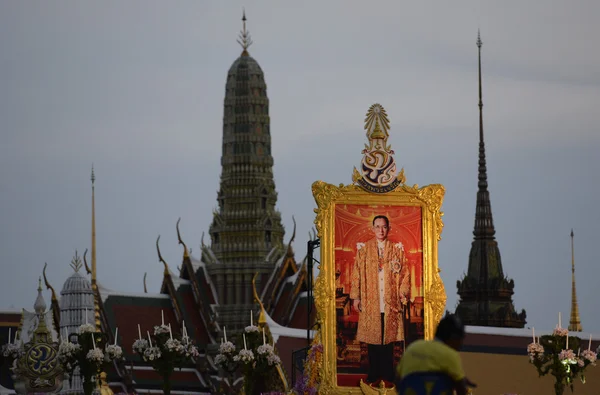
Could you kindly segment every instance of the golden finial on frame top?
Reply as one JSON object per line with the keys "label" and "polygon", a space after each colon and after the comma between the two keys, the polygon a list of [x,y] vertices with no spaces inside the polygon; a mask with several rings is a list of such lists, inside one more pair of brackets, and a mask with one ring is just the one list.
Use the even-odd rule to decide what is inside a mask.
{"label": "golden finial on frame top", "polygon": [[366,115],[364,129],[366,130],[368,139],[370,137],[371,133],[375,131],[378,124],[381,129],[380,132],[383,132],[386,138],[389,136],[389,120],[385,109],[380,104],[376,103],[376,104],[371,105]]}
{"label": "golden finial on frame top", "polygon": [[384,139],[387,137],[386,136],[380,127],[378,118],[375,118],[375,125],[373,130],[370,136],[370,139]]}

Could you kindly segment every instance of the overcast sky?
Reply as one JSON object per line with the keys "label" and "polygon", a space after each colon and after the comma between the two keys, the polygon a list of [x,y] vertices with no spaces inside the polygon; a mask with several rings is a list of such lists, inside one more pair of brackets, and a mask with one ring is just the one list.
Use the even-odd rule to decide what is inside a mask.
{"label": "overcast sky", "polygon": [[294,215],[299,226],[295,249],[298,260],[304,256],[315,205],[310,188],[313,181],[350,184],[352,170],[362,160],[364,113],[376,101],[386,108],[391,122],[390,139],[398,164],[404,167],[408,184],[442,183],[448,189],[443,207],[445,224],[438,258],[448,295],[448,309],[455,310],[457,281],[466,271],[473,230],[477,181],[478,112],[477,103],[477,31],[480,27],[483,44],[484,117],[491,202],[505,274],[515,280],[515,308],[528,310],[528,324],[541,330],[554,328],[560,310],[565,323],[570,312],[571,274],[570,229],[575,230],[575,256],[580,313],[584,330],[600,334],[600,317],[596,308],[600,268],[597,251],[599,179],[597,153],[600,148],[600,54],[597,49],[599,4],[594,1],[487,1],[437,2],[436,6],[394,1],[328,1],[299,2],[257,1],[0,2],[0,308],[32,308],[44,262],[49,264],[49,279],[58,292],[71,271],[69,263],[75,251],[90,247],[91,188],[89,179],[92,162],[96,171],[97,258],[99,280],[104,287],[125,292],[143,292],[143,273],[148,272],[148,290],[158,292],[163,274],[153,244],[160,233],[163,255],[175,272],[183,253],[177,242],[175,224],[180,216],[183,239],[197,257],[201,237],[211,222],[219,182],[224,88],[227,70],[242,50],[236,42],[243,6],[254,43],[249,52],[264,69],[268,90],[278,203],[289,240]]}

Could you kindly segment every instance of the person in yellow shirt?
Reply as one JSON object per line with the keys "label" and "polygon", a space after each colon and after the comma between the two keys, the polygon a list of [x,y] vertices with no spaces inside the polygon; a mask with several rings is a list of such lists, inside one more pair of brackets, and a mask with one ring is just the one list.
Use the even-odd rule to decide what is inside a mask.
{"label": "person in yellow shirt", "polygon": [[458,395],[468,394],[468,388],[477,386],[467,378],[462,367],[459,351],[464,341],[465,331],[463,324],[457,316],[448,314],[438,324],[434,340],[429,341],[423,340],[417,340],[408,346],[397,367],[397,388],[401,387],[403,380],[413,374],[424,373],[436,373],[446,375],[454,384],[454,388]]}

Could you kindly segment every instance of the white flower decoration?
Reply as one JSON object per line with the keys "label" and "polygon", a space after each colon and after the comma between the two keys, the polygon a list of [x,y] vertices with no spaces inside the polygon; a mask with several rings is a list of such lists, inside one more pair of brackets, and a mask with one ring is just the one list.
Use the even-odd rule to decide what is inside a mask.
{"label": "white flower decoration", "polygon": [[245,327],[245,332],[248,333],[256,332],[257,333],[259,332],[259,328],[258,327],[254,325],[250,325],[250,326]]}
{"label": "white flower decoration", "polygon": [[89,350],[89,351],[86,356],[87,359],[92,362],[99,363],[103,362],[104,358],[104,354],[101,349],[96,348]]}
{"label": "white flower decoration", "polygon": [[91,332],[91,333],[96,332],[96,329],[94,325],[87,323],[82,325],[79,328],[79,333],[81,334]]}
{"label": "white flower decoration", "polygon": [[222,354],[232,353],[235,352],[235,346],[232,342],[228,341],[223,343],[222,343],[219,348],[219,352]]}

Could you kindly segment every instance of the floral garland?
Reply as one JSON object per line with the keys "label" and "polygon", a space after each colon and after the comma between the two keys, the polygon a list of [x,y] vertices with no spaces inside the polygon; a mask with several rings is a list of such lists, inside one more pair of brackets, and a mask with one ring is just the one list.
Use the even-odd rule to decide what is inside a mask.
{"label": "floral garland", "polygon": [[170,392],[170,377],[176,368],[181,369],[184,364],[193,362],[193,358],[198,358],[200,354],[197,347],[191,342],[184,325],[183,330],[183,335],[179,338],[173,334],[170,325],[163,324],[154,326],[152,335],[147,331],[147,339],[141,337],[141,329],[138,324],[139,338],[134,341],[132,348],[145,362],[149,362],[154,369],[163,377],[163,392],[168,395]]}
{"label": "floral garland", "polygon": [[123,351],[121,347],[116,344],[107,345],[103,348],[97,346],[96,341],[106,340],[106,335],[101,332],[96,332],[95,326],[91,324],[82,324],[78,330],[78,334],[72,335],[77,337],[77,343],[74,343],[69,340],[69,335],[61,339],[58,352],[58,361],[63,367],[66,373],[71,374],[76,367],[79,367],[84,380],[84,392],[89,395],[95,386],[95,380],[93,379],[100,370],[106,365],[116,360],[123,359]]}
{"label": "floral garland", "polygon": [[23,354],[23,350],[19,343],[11,343],[9,342],[1,347],[0,351],[0,355],[2,356],[4,361],[9,368],[11,370],[16,374],[18,370],[14,362],[20,358]]}
{"label": "floral garland", "polygon": [[281,359],[276,353],[273,345],[266,342],[266,336],[263,328],[261,340],[261,330],[256,326],[252,324],[244,328],[242,335],[243,345],[238,352],[234,343],[227,340],[226,331],[224,327],[224,338],[219,348],[219,353],[215,356],[214,361],[215,365],[231,375],[240,368],[244,376],[244,385],[246,394],[251,394],[255,387],[256,381],[265,381],[268,375],[276,366],[281,364]]}
{"label": "floral garland", "polygon": [[[584,372],[588,366],[595,366],[600,350],[600,346],[595,352],[591,350],[591,340],[587,350],[580,351],[581,340],[579,338],[570,336],[568,330],[557,326],[551,335],[543,336],[536,341],[534,336],[534,341],[527,346],[527,351],[530,361],[536,368],[540,377],[551,373],[555,378],[555,394],[561,395],[567,386],[573,390],[574,386],[574,380],[579,377],[583,384],[585,381],[585,377]],[[579,349],[576,355],[574,349]]]}
{"label": "floral garland", "polygon": [[301,395],[316,395],[319,389],[321,380],[320,374],[322,366],[323,354],[323,345],[317,342],[313,344],[308,353],[304,366],[304,374],[296,383],[294,390],[295,393]]}

